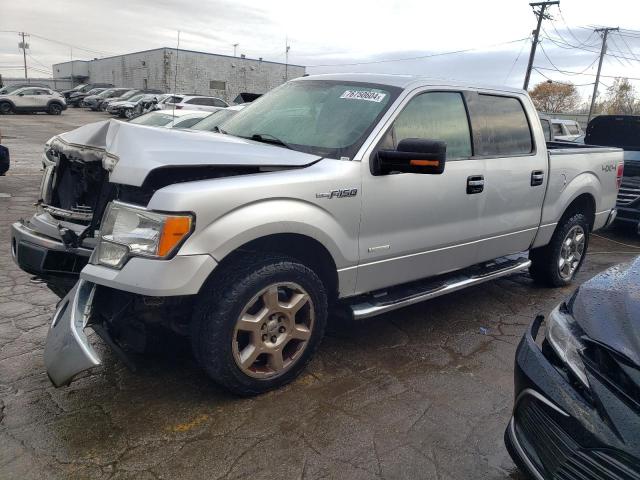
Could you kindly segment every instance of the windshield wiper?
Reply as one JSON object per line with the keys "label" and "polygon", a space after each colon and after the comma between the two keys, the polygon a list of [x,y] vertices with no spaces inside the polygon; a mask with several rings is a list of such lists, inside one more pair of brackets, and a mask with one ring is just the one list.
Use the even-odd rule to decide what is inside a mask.
{"label": "windshield wiper", "polygon": [[216,126],[213,127],[212,131],[215,133],[227,134],[227,132],[216,125]]}
{"label": "windshield wiper", "polygon": [[279,145],[289,149],[293,149],[293,147],[280,139],[272,135],[273,134],[264,133],[262,134],[253,134],[249,139],[260,142]]}

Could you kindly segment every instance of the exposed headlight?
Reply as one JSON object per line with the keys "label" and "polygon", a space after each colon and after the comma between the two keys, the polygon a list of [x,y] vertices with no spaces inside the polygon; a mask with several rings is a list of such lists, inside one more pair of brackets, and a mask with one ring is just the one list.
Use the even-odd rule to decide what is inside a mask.
{"label": "exposed headlight", "polygon": [[103,218],[100,230],[100,237],[95,256],[97,263],[116,268],[120,268],[130,256],[141,256],[157,258],[165,258],[173,252],[192,231],[193,217],[187,214],[179,215],[158,213],[116,201],[109,204]]}
{"label": "exposed headlight", "polygon": [[44,152],[45,158],[48,162],[44,165],[45,167],[48,165],[57,163],[57,159],[52,149],[51,148],[51,144],[55,137],[52,137],[45,143],[44,148]]}
{"label": "exposed headlight", "polygon": [[109,172],[112,172],[119,160],[117,156],[109,154],[105,154],[103,157],[102,162],[102,167]]}
{"label": "exposed headlight", "polygon": [[551,313],[548,320],[546,331],[546,338],[553,349],[558,356],[584,386],[589,387],[584,364],[581,357],[584,350],[585,346],[579,337],[583,334],[582,330],[571,316],[562,312],[558,306]]}

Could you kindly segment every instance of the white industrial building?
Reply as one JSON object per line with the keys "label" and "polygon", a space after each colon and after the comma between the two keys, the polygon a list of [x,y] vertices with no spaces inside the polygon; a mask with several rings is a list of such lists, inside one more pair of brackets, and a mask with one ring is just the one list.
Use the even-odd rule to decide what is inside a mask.
{"label": "white industrial building", "polygon": [[52,65],[54,79],[71,81],[75,84],[82,83],[111,83],[116,86],[139,88],[159,89],[168,92],[182,92],[216,96],[232,102],[239,93],[264,93],[288,80],[305,74],[305,67],[255,59],[168,48],[156,49],[87,61],[77,60]]}

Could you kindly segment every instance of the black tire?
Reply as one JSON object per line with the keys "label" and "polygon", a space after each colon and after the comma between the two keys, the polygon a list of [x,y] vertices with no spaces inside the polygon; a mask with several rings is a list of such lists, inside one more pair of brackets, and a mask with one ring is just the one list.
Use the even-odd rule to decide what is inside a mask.
{"label": "black tire", "polygon": [[47,113],[51,115],[59,115],[62,113],[63,107],[59,103],[53,102],[48,105],[47,109]]}
{"label": "black tire", "polygon": [[12,113],[13,109],[13,105],[11,103],[7,102],[0,102],[0,114],[4,115]]}
{"label": "black tire", "polygon": [[[233,261],[216,274],[202,287],[195,305],[191,326],[191,336],[192,348],[198,361],[214,381],[237,395],[246,396],[256,395],[284,385],[295,379],[303,370],[320,344],[326,325],[328,305],[326,290],[322,282],[312,270],[294,259],[278,255],[255,254]],[[302,287],[311,300],[308,308],[313,309],[315,317],[309,338],[299,356],[281,373],[268,378],[255,378],[244,372],[234,358],[234,347],[237,340],[236,323],[243,311],[261,291],[276,283],[292,282]],[[281,345],[282,356],[288,343]]]}
{"label": "black tire", "polygon": [[[586,256],[589,241],[590,225],[586,215],[578,212],[574,212],[561,219],[553,235],[549,244],[543,247],[531,250],[529,256],[532,264],[529,270],[531,275],[536,282],[540,284],[552,287],[560,287],[568,285],[572,282],[582,265]],[[573,269],[568,277],[560,273],[560,259],[564,243],[568,234],[577,227],[581,228],[584,234],[584,245],[577,266]]]}
{"label": "black tire", "polygon": [[107,107],[108,106],[104,103],[101,103],[98,108],[98,112],[99,111],[105,112]]}
{"label": "black tire", "polygon": [[123,117],[129,120],[133,118],[134,118],[135,114],[134,110],[132,109],[124,109],[121,115]]}

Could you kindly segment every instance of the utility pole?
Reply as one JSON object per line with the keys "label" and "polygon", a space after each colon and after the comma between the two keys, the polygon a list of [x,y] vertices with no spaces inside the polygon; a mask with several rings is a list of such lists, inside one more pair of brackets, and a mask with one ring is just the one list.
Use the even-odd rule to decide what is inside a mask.
{"label": "utility pole", "polygon": [[26,37],[30,36],[24,33],[26,32],[22,32],[18,34],[21,36],[22,40],[18,45],[23,51],[24,70],[25,80],[28,80],[27,67],[26,53],[26,49],[30,46],[26,43],[25,39],[25,35]]}
{"label": "utility pole", "polygon": [[239,43],[235,43],[232,45],[234,49],[234,55],[232,56],[236,57],[237,49],[237,48],[239,45]]}
{"label": "utility pole", "polygon": [[[528,89],[532,69],[538,42],[539,35],[543,18],[544,19],[551,19],[545,12],[547,6],[554,5],[559,5],[560,1],[549,1],[545,2],[538,2],[529,4],[533,9],[537,17],[537,28],[533,31],[534,37],[531,49],[529,59],[523,87],[524,91]],[[538,11],[535,10],[536,7],[540,7]]]}
{"label": "utility pole", "polygon": [[285,82],[288,81],[288,63],[289,53],[290,47],[288,43],[288,37],[285,37]]}
{"label": "utility pole", "polygon": [[596,29],[595,32],[602,34],[602,43],[598,67],[590,107],[588,117],[588,122],[591,120],[596,101],[599,82],[604,55],[606,54],[606,44],[609,31],[617,31],[620,29],[618,27],[614,28],[607,27],[609,28],[604,28]]}

